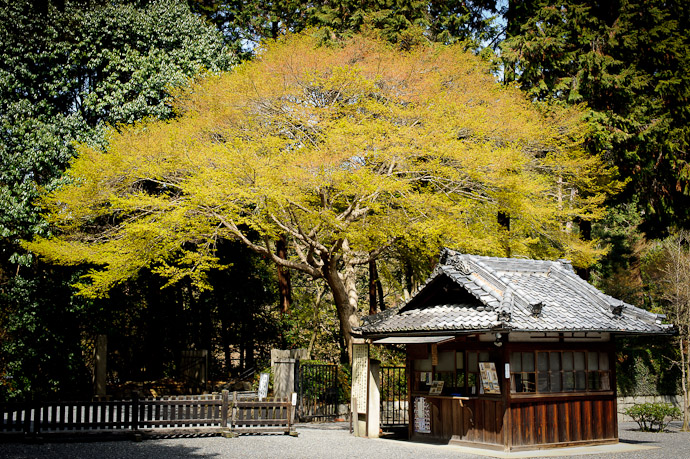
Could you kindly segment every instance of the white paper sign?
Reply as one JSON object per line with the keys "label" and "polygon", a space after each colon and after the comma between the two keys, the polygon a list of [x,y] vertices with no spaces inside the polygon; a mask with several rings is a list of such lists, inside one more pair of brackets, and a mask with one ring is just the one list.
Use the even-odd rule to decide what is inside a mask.
{"label": "white paper sign", "polygon": [[267,396],[269,381],[269,374],[267,373],[261,373],[260,375],[260,379],[258,393],[258,397],[260,401],[266,398]]}
{"label": "white paper sign", "polygon": [[424,397],[416,397],[414,403],[414,428],[415,432],[420,433],[431,433],[430,412],[430,406]]}

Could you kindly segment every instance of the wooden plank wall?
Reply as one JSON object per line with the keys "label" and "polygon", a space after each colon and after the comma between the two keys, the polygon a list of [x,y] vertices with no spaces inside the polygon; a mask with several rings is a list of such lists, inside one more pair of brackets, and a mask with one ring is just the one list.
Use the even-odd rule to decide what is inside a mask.
{"label": "wooden plank wall", "polygon": [[504,405],[501,400],[481,399],[464,400],[461,405],[458,399],[437,399],[432,402],[431,413],[432,418],[431,427],[431,436],[438,438],[460,440],[474,443],[503,444],[503,431]]}
{"label": "wooden plank wall", "polygon": [[519,446],[578,443],[617,439],[617,423],[616,402],[615,398],[601,398],[597,399],[552,400],[542,401],[531,399],[522,403],[513,403],[510,409],[512,446]]}

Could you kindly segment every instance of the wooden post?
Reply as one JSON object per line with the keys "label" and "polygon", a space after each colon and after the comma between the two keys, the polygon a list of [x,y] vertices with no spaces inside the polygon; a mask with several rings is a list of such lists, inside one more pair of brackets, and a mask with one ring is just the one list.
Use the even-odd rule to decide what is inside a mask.
{"label": "wooden post", "polygon": [[505,452],[510,452],[513,445],[512,433],[513,429],[512,423],[511,384],[511,376],[509,370],[506,374],[506,368],[510,370],[510,359],[511,345],[508,337],[506,337],[503,347],[503,368],[497,369],[503,379],[502,390],[502,397],[504,406],[503,413],[503,446]]}
{"label": "wooden post", "polygon": [[360,429],[359,425],[360,425],[359,421],[358,404],[357,397],[353,397],[351,402],[352,406],[352,414],[351,418],[353,419],[353,433],[356,437],[360,437]]}
{"label": "wooden post", "polygon": [[[31,432],[31,414],[34,404],[32,403],[26,403],[24,410],[24,431],[25,435],[29,435]],[[36,414],[36,418],[34,422],[34,432],[37,433],[40,431],[40,414],[41,410],[37,405]],[[19,410],[17,410],[17,414],[19,417]]]}
{"label": "wooden post", "polygon": [[221,417],[221,428],[227,428],[228,415],[229,395],[229,390],[223,390],[222,393]]}
{"label": "wooden post", "polygon": [[408,422],[408,439],[412,440],[414,432],[414,422],[413,395],[412,397],[413,386],[414,370],[412,361],[409,350],[409,345],[406,345],[406,376],[407,398]]}
{"label": "wooden post", "polygon": [[233,393],[233,401],[231,415],[231,422],[230,429],[234,428],[237,420],[238,411],[237,404],[237,393],[235,390]]}
{"label": "wooden post", "polygon": [[379,438],[380,422],[380,361],[371,359],[369,363],[368,389],[367,394],[368,398],[367,405],[367,420],[366,424],[367,432],[367,437],[372,438]]}
{"label": "wooden post", "polygon": [[297,401],[297,393],[293,392],[290,400],[286,400],[289,402],[288,423],[288,434],[295,437],[299,434],[293,430],[294,421]]}
{"label": "wooden post", "polygon": [[132,424],[131,426],[132,430],[137,431],[139,423],[139,392],[135,390],[132,394]]}

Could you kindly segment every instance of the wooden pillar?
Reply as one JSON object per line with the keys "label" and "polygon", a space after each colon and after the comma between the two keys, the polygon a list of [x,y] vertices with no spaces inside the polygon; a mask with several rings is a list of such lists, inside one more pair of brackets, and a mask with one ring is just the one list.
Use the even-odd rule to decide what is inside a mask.
{"label": "wooden pillar", "polygon": [[[503,347],[503,367],[499,370],[502,374],[503,379],[502,390],[502,397],[504,406],[503,423],[503,439],[504,451],[509,452],[512,447],[512,423],[511,392],[510,369],[510,355],[511,347],[508,336],[506,336]],[[506,369],[508,370],[506,375]]]}
{"label": "wooden pillar", "polygon": [[223,390],[222,393],[221,419],[221,426],[223,429],[227,428],[228,420],[229,397],[229,390]]}
{"label": "wooden pillar", "polygon": [[408,418],[408,439],[412,439],[413,431],[414,433],[414,420],[413,397],[412,395],[414,374],[412,364],[412,360],[409,353],[409,347],[410,346],[406,345],[406,366],[407,384]]}
{"label": "wooden pillar", "polygon": [[378,438],[380,429],[380,372],[381,370],[380,361],[371,359],[369,363],[368,394],[367,421],[367,436],[370,438]]}

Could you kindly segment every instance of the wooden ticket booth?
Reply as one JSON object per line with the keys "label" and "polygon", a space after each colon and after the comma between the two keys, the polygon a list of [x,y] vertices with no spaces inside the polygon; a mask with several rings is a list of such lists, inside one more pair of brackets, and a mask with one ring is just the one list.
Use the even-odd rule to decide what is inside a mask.
{"label": "wooden ticket booth", "polygon": [[567,260],[550,261],[470,256],[444,249],[438,266],[428,280],[404,306],[366,318],[357,333],[374,344],[399,343],[407,345],[409,432],[411,440],[433,441],[509,451],[568,446],[616,443],[618,438],[615,372],[615,338],[620,335],[672,333],[672,327],[661,323],[663,317],[631,306],[604,294],[577,276]]}

